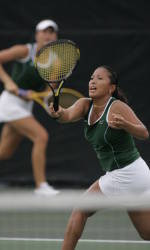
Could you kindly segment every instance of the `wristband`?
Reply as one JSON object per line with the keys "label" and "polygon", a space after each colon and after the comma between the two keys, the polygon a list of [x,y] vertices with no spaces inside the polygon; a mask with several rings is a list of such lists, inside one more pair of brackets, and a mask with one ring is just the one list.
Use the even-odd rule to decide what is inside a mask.
{"label": "wristband", "polygon": [[24,97],[27,95],[28,90],[20,89],[19,87],[18,91],[18,95]]}

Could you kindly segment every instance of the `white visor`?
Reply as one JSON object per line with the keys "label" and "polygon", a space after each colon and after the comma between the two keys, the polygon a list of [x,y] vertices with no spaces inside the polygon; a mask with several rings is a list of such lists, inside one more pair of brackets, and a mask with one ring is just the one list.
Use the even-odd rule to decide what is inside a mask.
{"label": "white visor", "polygon": [[52,20],[44,20],[40,22],[36,25],[36,31],[39,31],[47,29],[48,27],[52,27],[56,33],[57,31],[58,33],[58,25]]}

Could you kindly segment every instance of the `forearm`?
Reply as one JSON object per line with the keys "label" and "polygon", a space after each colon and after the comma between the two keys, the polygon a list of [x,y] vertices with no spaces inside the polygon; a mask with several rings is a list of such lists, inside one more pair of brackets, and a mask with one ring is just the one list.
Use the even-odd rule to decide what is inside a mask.
{"label": "forearm", "polygon": [[14,81],[12,79],[3,68],[3,67],[0,63],[0,79],[3,83],[5,89],[10,92],[16,95],[18,95],[18,87]]}
{"label": "forearm", "polygon": [[145,126],[142,124],[134,124],[130,122],[126,122],[126,123],[124,127],[125,130],[132,135],[137,138],[142,140],[150,138],[149,137],[149,133]]}
{"label": "forearm", "polygon": [[7,74],[2,65],[0,63],[0,79],[3,83],[5,88],[7,85],[7,84],[12,82],[12,81],[11,77]]}
{"label": "forearm", "polygon": [[70,109],[66,109],[62,108],[61,113],[60,113],[58,118],[55,119],[60,123],[69,123],[77,121],[78,120],[74,118],[76,117],[73,117],[70,111],[68,110]]}
{"label": "forearm", "polygon": [[86,98],[80,98],[80,99],[76,101],[73,105],[66,109],[59,106],[59,109],[56,113],[55,111],[52,102],[49,107],[49,112],[50,116],[58,121],[58,122],[63,123],[75,122],[80,120],[84,117],[86,112],[87,112],[89,105],[88,105],[89,100]]}

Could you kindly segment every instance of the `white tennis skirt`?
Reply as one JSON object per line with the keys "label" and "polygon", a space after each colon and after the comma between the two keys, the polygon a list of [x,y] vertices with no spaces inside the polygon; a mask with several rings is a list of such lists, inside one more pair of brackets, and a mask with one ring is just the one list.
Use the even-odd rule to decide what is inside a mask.
{"label": "white tennis skirt", "polygon": [[20,119],[26,118],[27,117],[32,116],[33,102],[34,101],[26,101],[19,97],[14,95],[9,92],[5,90],[4,90],[0,96],[0,122],[7,122],[14,121]]}
{"label": "white tennis skirt", "polygon": [[110,172],[106,172],[106,174],[99,179],[99,185],[101,190],[103,194],[107,196],[118,195],[136,193],[141,193],[145,192],[150,191],[150,170],[145,161],[140,157],[132,163],[127,166],[123,168],[114,170]]}

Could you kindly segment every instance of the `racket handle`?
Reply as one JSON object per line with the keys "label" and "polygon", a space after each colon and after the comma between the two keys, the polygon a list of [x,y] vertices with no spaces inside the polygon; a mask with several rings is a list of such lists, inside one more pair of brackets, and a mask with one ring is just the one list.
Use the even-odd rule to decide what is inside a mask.
{"label": "racket handle", "polygon": [[53,106],[56,113],[58,111],[59,103],[59,96],[55,96]]}

